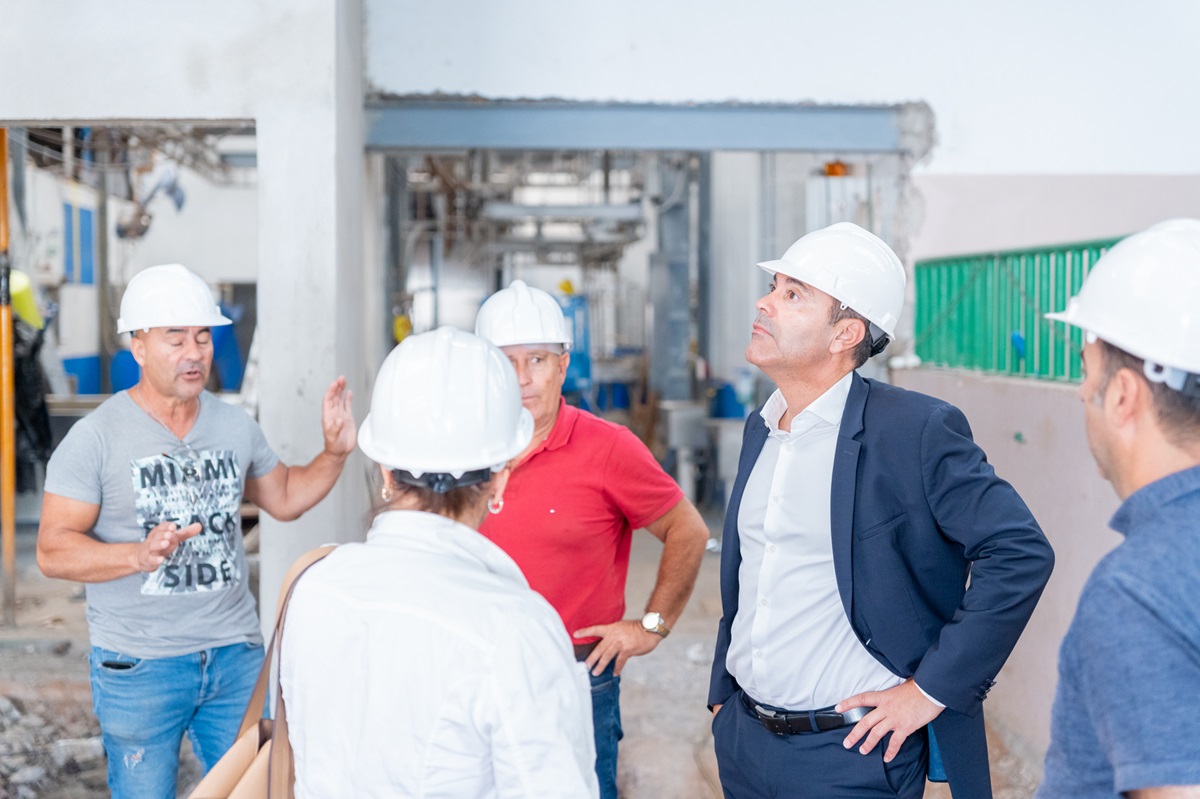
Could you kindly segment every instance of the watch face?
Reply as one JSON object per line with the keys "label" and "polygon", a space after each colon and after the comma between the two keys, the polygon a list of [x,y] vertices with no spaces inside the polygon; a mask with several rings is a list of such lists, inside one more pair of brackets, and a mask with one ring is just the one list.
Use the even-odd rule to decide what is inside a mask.
{"label": "watch face", "polygon": [[645,615],[642,620],[642,626],[648,631],[654,631],[662,622],[661,615],[656,612],[650,612]]}

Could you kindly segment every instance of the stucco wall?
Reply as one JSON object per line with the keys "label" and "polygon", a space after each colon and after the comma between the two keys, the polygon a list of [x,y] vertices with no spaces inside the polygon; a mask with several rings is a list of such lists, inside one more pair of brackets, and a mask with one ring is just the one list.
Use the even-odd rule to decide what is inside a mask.
{"label": "stucco wall", "polygon": [[1108,238],[1131,233],[1168,218],[1181,216],[1200,217],[1200,175],[941,175],[925,173],[913,177],[922,219],[911,241],[915,259]]}

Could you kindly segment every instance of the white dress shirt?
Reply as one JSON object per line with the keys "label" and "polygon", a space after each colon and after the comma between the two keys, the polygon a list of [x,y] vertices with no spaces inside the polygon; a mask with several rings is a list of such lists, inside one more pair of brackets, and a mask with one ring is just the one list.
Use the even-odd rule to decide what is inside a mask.
{"label": "white dress shirt", "polygon": [[741,555],[738,610],[732,626],[726,665],[742,689],[757,701],[789,710],[822,709],[860,692],[884,690],[902,682],[862,647],[848,620],[839,595],[833,560],[830,505],[833,464],[838,432],[853,375],[849,373],[794,418],[788,432],[777,426],[788,406],[778,389],[760,412],[770,432],[747,481],[737,518]]}
{"label": "white dress shirt", "polygon": [[559,616],[543,598],[531,591],[513,560],[477,532],[439,515],[397,510],[378,516],[364,544],[344,544],[299,579],[290,605],[283,642],[281,679],[289,720],[289,736],[295,752],[295,797],[414,797],[422,799],[449,797],[597,797],[589,683],[583,664],[578,664]]}

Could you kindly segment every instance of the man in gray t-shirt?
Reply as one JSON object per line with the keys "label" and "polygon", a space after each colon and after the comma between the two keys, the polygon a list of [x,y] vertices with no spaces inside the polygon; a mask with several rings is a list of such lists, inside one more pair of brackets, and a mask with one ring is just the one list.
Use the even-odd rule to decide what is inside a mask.
{"label": "man in gray t-shirt", "polygon": [[179,748],[185,730],[206,772],[232,744],[264,655],[254,601],[248,587],[239,508],[244,496],[278,519],[293,520],[321,500],[334,484],[357,439],[344,378],[333,381],[322,402],[323,451],[305,466],[289,467],[279,462],[254,419],[204,391],[212,361],[211,327],[227,324],[203,281],[180,265],[147,268],[131,281],[121,304],[120,332],[132,332],[131,350],[142,370],[138,385],[109,399],[73,427],[48,463],[37,557],[44,574],[87,583],[93,701],[108,756],[108,781],[114,797],[174,797]]}

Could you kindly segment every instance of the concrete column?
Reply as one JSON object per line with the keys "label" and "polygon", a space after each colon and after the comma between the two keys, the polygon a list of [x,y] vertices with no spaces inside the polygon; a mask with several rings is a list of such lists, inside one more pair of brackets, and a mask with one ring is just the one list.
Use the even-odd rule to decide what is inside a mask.
{"label": "concrete column", "polygon": [[[368,380],[372,380],[379,366],[394,345],[392,315],[392,285],[389,279],[389,259],[394,245],[388,214],[395,210],[388,201],[387,157],[378,153],[365,155],[365,176],[362,187],[362,204],[361,223],[364,245],[362,264],[363,301],[360,311],[366,332],[360,355]],[[363,393],[361,409],[364,416],[368,409],[369,396]]]}
{"label": "concrete column", "polygon": [[[374,371],[362,356],[365,337],[362,204],[364,179],[361,0],[339,0],[335,4],[310,6],[306,14],[328,15],[327,24],[310,28],[302,53],[306,63],[296,63],[295,85],[303,87],[274,101],[264,97],[256,115],[259,157],[259,263],[260,420],[267,437],[287,464],[301,464],[321,450],[320,405],[325,389],[340,373],[346,376],[354,393],[355,415],[361,421],[368,401],[367,382]],[[329,496],[297,521],[286,524],[263,516],[261,532],[260,618],[269,626],[283,574],[298,555],[320,543],[362,540],[369,497],[364,487],[364,461],[356,452]]]}
{"label": "concrete column", "polygon": [[763,257],[761,250],[761,211],[762,195],[759,188],[761,156],[757,153],[720,153],[711,155],[711,218],[701,223],[709,226],[713,267],[710,274],[710,294],[715,299],[704,322],[709,328],[709,355],[712,374],[720,379],[732,381],[747,364],[743,353],[749,341],[755,301],[765,293],[768,277],[753,265]]}

